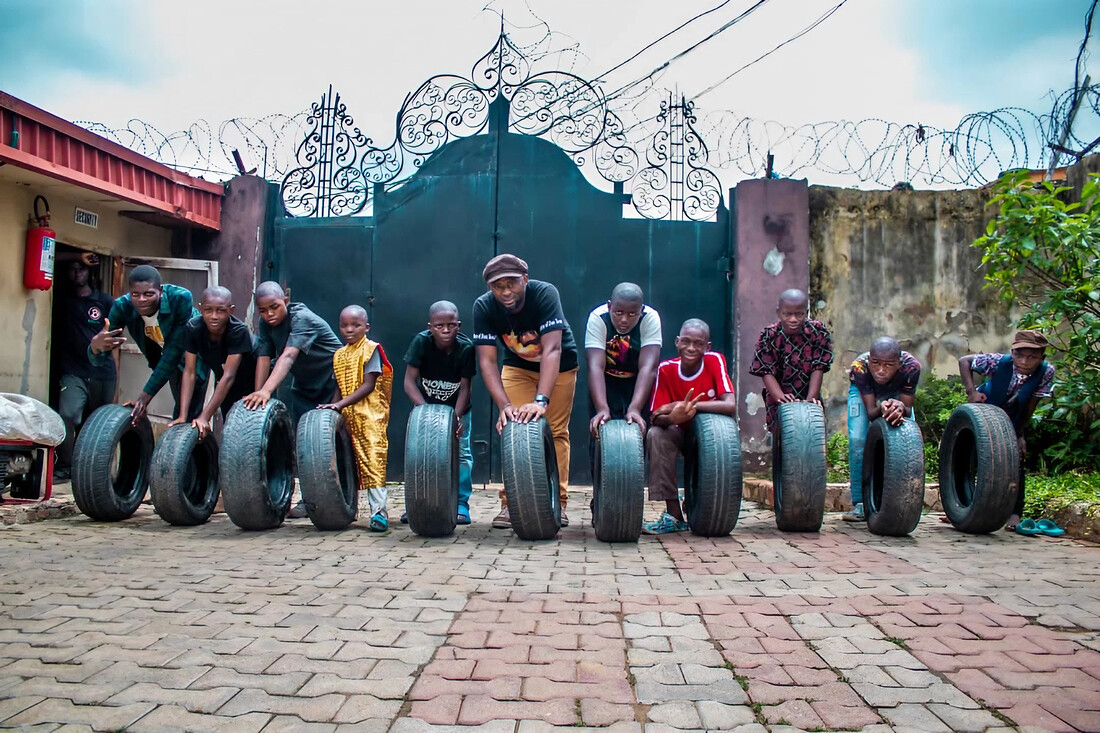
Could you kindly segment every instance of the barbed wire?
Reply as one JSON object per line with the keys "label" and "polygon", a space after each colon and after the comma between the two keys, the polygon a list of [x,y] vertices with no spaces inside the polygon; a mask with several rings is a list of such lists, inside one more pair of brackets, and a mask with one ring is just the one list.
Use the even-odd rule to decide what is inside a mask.
{"label": "barbed wire", "polygon": [[[878,119],[825,121],[793,125],[745,116],[731,110],[696,110],[697,128],[709,148],[709,166],[754,178],[762,175],[769,152],[775,157],[774,171],[782,177],[812,177],[816,173],[844,181],[890,187],[901,181],[930,186],[979,186],[996,179],[1003,171],[1018,168],[1043,168],[1051,158],[1050,145],[1075,98],[1072,89],[1051,97],[1051,112],[1042,115],[1016,106],[969,114],[953,129]],[[239,173],[232,151],[239,151],[245,168],[272,181],[281,181],[295,165],[295,149],[306,132],[306,110],[293,115],[274,114],[259,118],[231,118],[215,127],[203,119],[180,131],[165,133],[145,121],[132,119],[122,129],[95,122],[77,122],[87,129],[168,166],[199,176],[226,179]],[[1065,147],[1077,151],[1091,149],[1100,135],[1100,86],[1089,86]],[[620,101],[636,121],[627,127],[626,138],[635,143],[648,139],[655,116],[641,114],[646,105],[669,97],[652,84],[645,92]],[[561,50],[542,47],[543,54],[559,54]]]}

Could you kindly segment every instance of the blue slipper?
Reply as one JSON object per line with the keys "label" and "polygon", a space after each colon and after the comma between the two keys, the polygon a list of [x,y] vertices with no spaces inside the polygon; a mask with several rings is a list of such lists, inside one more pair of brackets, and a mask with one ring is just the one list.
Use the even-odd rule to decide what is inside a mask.
{"label": "blue slipper", "polygon": [[388,519],[385,513],[381,511],[379,511],[372,516],[369,523],[369,527],[372,531],[383,532],[388,529]]}
{"label": "blue slipper", "polygon": [[468,509],[465,509],[460,507],[457,516],[456,520],[456,524],[461,525],[467,525],[471,524],[471,520]]}
{"label": "blue slipper", "polygon": [[1028,518],[1020,521],[1015,528],[1016,533],[1028,536],[1033,536],[1039,534],[1040,530],[1033,519]]}
{"label": "blue slipper", "polygon": [[1043,535],[1055,537],[1061,536],[1065,534],[1065,530],[1061,528],[1052,520],[1043,518],[1036,522],[1036,527]]}

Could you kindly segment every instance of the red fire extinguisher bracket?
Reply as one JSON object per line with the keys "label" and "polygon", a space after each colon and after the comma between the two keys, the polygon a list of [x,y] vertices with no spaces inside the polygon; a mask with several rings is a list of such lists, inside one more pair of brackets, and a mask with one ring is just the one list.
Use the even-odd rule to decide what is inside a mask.
{"label": "red fire extinguisher bracket", "polygon": [[[52,285],[56,251],[56,233],[48,227],[50,215],[48,201],[40,195],[34,198],[33,224],[38,224],[28,230],[26,242],[24,274],[24,286],[28,289],[49,290]],[[44,215],[39,213],[39,201],[41,201],[45,209]]]}

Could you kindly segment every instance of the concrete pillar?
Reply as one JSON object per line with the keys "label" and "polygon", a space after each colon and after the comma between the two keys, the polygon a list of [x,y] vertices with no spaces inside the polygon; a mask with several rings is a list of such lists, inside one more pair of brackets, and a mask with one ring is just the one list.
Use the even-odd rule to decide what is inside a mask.
{"label": "concrete pillar", "polygon": [[226,192],[222,203],[221,229],[206,245],[196,248],[196,257],[219,261],[219,283],[233,291],[236,307],[236,316],[255,328],[254,308],[252,296],[256,284],[264,279],[263,260],[268,225],[269,183],[263,179],[253,175],[242,175],[234,178],[226,184]]}
{"label": "concrete pillar", "polygon": [[734,291],[736,323],[735,355],[736,365],[736,383],[741,434],[746,468],[760,467],[770,460],[761,379],[749,374],[756,341],[762,329],[776,320],[776,305],[779,294],[786,289],[795,288],[807,291],[809,286],[809,216],[808,189],[806,180],[765,179],[743,181],[733,190],[736,277]]}

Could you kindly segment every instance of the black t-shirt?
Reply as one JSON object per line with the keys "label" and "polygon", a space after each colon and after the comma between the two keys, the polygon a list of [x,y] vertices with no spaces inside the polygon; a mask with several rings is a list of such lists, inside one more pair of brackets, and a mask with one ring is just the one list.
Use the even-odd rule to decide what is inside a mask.
{"label": "black t-shirt", "polygon": [[[88,379],[107,380],[116,378],[115,360],[109,357],[99,366],[94,366],[90,363],[87,352],[92,338],[103,329],[104,323],[112,307],[113,299],[100,291],[94,290],[86,297],[70,293],[64,300],[64,323],[61,335],[63,339],[62,350],[62,373],[73,375]],[[124,324],[116,324],[115,329]]]}
{"label": "black t-shirt", "polygon": [[246,325],[236,317],[231,316],[221,340],[214,342],[206,325],[201,316],[195,316],[187,324],[187,342],[186,351],[196,355],[209,366],[217,381],[222,379],[226,360],[231,353],[242,355],[233,385],[223,404],[230,405],[253,391],[255,376],[255,346],[254,341]]}
{"label": "black t-shirt", "polygon": [[471,338],[461,333],[457,334],[457,338],[451,353],[445,353],[437,347],[429,331],[425,330],[414,337],[404,357],[406,364],[419,369],[418,388],[428,403],[445,404],[456,408],[461,378],[472,378],[476,372],[475,350]]}
{"label": "black t-shirt", "polygon": [[256,357],[268,356],[275,360],[286,347],[295,347],[301,352],[294,361],[290,373],[293,377],[293,387],[296,392],[307,395],[322,395],[325,400],[334,380],[333,356],[342,345],[328,324],[301,303],[291,302],[288,306],[288,316],[280,325],[271,328],[262,318],[259,324]]}
{"label": "black t-shirt", "polygon": [[503,364],[538,372],[542,353],[541,336],[556,329],[562,331],[560,371],[565,372],[576,368],[578,363],[576,346],[572,332],[565,318],[557,289],[552,284],[530,279],[526,288],[524,304],[520,312],[511,314],[495,300],[491,292],[485,293],[476,300],[473,307],[474,332],[473,341],[475,345],[495,345],[498,338],[506,347]]}

